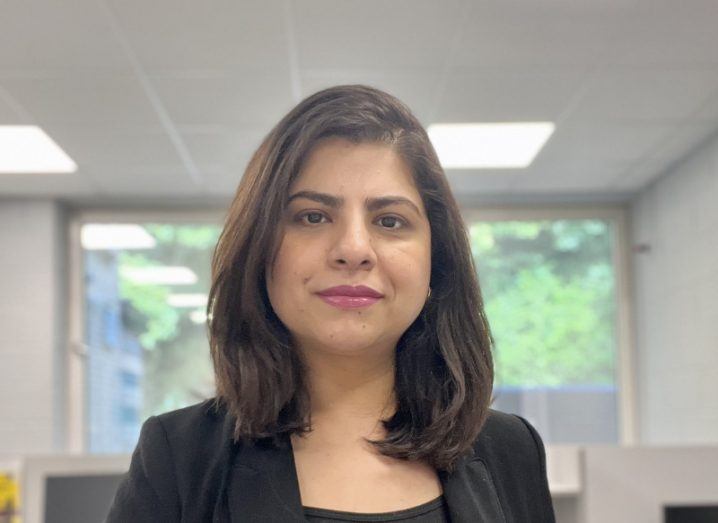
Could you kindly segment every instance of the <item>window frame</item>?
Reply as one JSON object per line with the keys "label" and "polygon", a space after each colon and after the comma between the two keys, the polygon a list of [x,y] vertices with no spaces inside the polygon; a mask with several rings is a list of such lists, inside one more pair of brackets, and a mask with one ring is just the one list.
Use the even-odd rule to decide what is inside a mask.
{"label": "window frame", "polygon": [[87,453],[89,446],[86,397],[86,363],[88,347],[84,339],[84,301],[85,297],[83,251],[81,243],[81,227],[88,223],[142,223],[153,222],[173,224],[222,224],[226,216],[227,208],[179,209],[79,209],[71,213],[68,219],[69,297],[66,361],[67,402],[66,406],[67,432],[67,451],[74,453]]}
{"label": "window frame", "polygon": [[614,230],[612,250],[612,260],[615,278],[616,334],[616,365],[618,446],[628,446],[636,444],[639,438],[637,412],[635,356],[636,352],[634,340],[634,313],[630,251],[629,211],[625,206],[605,204],[526,206],[516,205],[485,206],[484,205],[459,205],[465,223],[475,222],[522,221],[559,220],[564,219],[598,219],[610,222]]}
{"label": "window frame", "polygon": [[[615,277],[617,372],[619,445],[633,445],[638,441],[636,409],[636,383],[632,285],[629,242],[628,208],[620,205],[566,205],[534,206],[512,205],[488,206],[473,204],[460,204],[460,210],[465,223],[497,221],[579,219],[599,219],[611,222],[614,229],[613,264]],[[86,358],[88,348],[84,339],[84,273],[83,254],[80,238],[81,226],[87,223],[133,223],[152,222],[182,224],[223,224],[228,207],[219,208],[150,210],[146,209],[78,209],[71,213],[68,220],[69,318],[66,345],[67,402],[66,407],[67,431],[67,451],[79,453],[87,452],[88,446],[86,397]]]}

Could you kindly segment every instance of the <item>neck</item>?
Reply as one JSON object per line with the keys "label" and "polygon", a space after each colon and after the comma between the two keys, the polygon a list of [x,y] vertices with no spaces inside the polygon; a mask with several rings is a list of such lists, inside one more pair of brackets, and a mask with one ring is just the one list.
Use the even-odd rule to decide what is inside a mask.
{"label": "neck", "polygon": [[361,355],[342,355],[322,353],[318,354],[311,351],[303,351],[307,372],[313,424],[321,423],[325,421],[362,424],[374,422],[387,417],[394,411],[394,375],[395,367],[394,352],[391,351],[384,356],[378,357],[374,354],[371,358]]}

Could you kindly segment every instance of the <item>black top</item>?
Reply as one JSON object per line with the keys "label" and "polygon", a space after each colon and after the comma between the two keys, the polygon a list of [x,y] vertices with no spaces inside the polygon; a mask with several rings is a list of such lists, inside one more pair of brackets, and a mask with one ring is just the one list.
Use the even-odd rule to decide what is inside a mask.
{"label": "black top", "polygon": [[449,523],[448,507],[442,495],[435,499],[411,508],[395,511],[379,513],[362,513],[332,510],[312,507],[304,507],[304,514],[307,521],[313,523],[343,523],[350,522],[354,523],[369,522],[395,522],[399,521],[407,523]]}
{"label": "black top", "polygon": [[[264,444],[260,440],[250,445],[233,443],[234,418],[223,408],[215,412],[212,399],[202,403],[150,418],[143,424],[138,443],[133,453],[129,471],[117,491],[107,518],[107,523],[250,522],[306,523],[300,495],[298,480],[289,436],[284,437],[279,445]],[[473,454],[460,457],[453,474],[437,471],[452,523],[506,522],[555,523],[546,475],[544,447],[535,429],[524,418],[492,410],[473,447]]]}

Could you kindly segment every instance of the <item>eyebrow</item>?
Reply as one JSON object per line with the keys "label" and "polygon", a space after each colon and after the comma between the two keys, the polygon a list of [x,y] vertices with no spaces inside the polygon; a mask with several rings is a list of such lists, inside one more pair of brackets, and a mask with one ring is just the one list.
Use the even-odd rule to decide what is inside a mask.
{"label": "eyebrow", "polygon": [[[417,205],[408,198],[401,196],[388,195],[383,197],[367,198],[364,203],[369,211],[375,211],[396,204],[403,204],[411,207],[419,216],[423,216]],[[333,208],[340,208],[344,202],[344,198],[324,193],[308,190],[304,190],[291,195],[288,200],[287,205],[289,205],[294,199],[303,198],[318,202]]]}

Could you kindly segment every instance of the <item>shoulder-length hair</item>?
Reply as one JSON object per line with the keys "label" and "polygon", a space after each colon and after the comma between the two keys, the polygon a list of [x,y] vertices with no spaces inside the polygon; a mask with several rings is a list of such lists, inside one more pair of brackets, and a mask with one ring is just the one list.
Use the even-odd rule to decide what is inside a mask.
{"label": "shoulder-length hair", "polygon": [[235,419],[234,441],[270,438],[277,443],[291,433],[302,434],[312,429],[304,366],[291,341],[289,332],[273,311],[266,289],[265,269],[273,263],[280,241],[278,228],[287,203],[290,185],[297,177],[308,153],[322,139],[338,136],[354,143],[371,142],[390,145],[410,168],[426,209],[431,230],[431,295],[421,313],[401,337],[396,348],[395,371],[396,413],[382,421],[387,432],[386,439],[370,441],[383,455],[410,460],[424,459],[437,469],[450,471],[460,455],[468,454],[487,417],[493,383],[492,342],[466,229],[440,162],[424,128],[404,104],[388,93],[362,85],[345,85],[325,89],[304,99],[270,131],[250,160],[231,205],[212,258],[212,278],[208,307],[208,331],[217,389],[217,405],[224,404]]}

